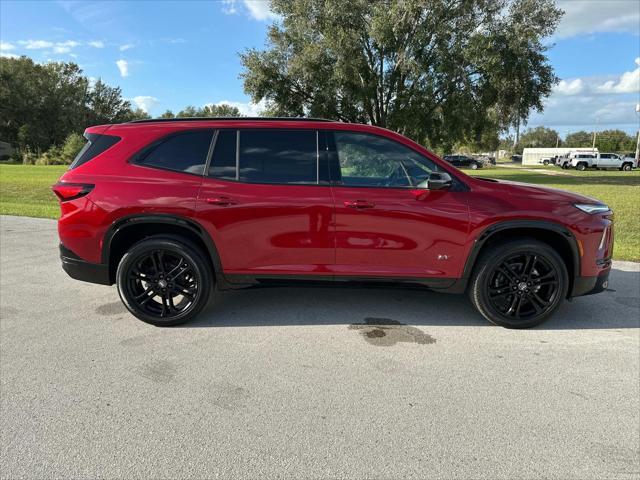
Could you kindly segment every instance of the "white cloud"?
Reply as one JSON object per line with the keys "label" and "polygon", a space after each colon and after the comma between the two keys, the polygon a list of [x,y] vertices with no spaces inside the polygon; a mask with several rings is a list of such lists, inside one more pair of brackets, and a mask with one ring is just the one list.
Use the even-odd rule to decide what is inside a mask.
{"label": "white cloud", "polygon": [[16,48],[13,44],[6,42],[0,42],[0,51],[4,51],[13,50]]}
{"label": "white cloud", "polygon": [[76,47],[80,45],[80,43],[76,41],[69,40],[67,41],[62,42],[58,42],[54,45],[61,47],[67,47],[72,48]]}
{"label": "white cloud", "polygon": [[15,59],[20,57],[19,56],[15,54],[9,53],[7,53],[0,51],[0,57],[7,58],[11,58]]}
{"label": "white cloud", "polygon": [[129,74],[129,63],[125,60],[121,59],[115,62],[119,70],[120,74],[123,78],[128,76]]}
{"label": "white cloud", "polygon": [[54,46],[53,51],[53,53],[60,54],[70,53],[71,49],[70,47],[62,46]]}
{"label": "white cloud", "polygon": [[18,43],[23,46],[27,49],[42,49],[51,48],[55,45],[52,42],[40,40],[28,40],[24,41],[19,41]]}
{"label": "white cloud", "polygon": [[134,47],[134,45],[132,44],[123,44],[125,45],[121,45],[119,48],[120,51],[125,51],[130,49]]}
{"label": "white cloud", "polygon": [[210,106],[215,105],[217,106],[226,105],[238,108],[241,114],[245,116],[254,117],[260,116],[262,112],[266,107],[266,102],[262,100],[256,104],[252,102],[238,102],[226,100],[224,100],[214,103],[210,103],[203,106]]}
{"label": "white cloud", "polygon": [[149,113],[149,111],[160,104],[160,101],[156,97],[150,96],[137,96],[133,98],[133,100],[137,107],[143,110],[144,112]]}
{"label": "white cloud", "polygon": [[248,10],[251,17],[257,20],[261,20],[278,19],[277,15],[271,11],[270,4],[269,0],[244,0],[243,2],[245,6]]}
{"label": "white cloud", "polygon": [[572,80],[561,80],[554,88],[554,92],[561,95],[576,95],[582,92],[584,85],[583,81],[579,78]]}
{"label": "white cloud", "polygon": [[[243,10],[249,17],[260,21],[271,20],[275,20],[280,17],[271,10],[270,0],[242,0]],[[223,0],[222,5],[222,11],[226,14],[231,15],[240,13],[238,6],[241,2],[238,0]]]}
{"label": "white cloud", "polygon": [[238,13],[236,6],[236,0],[223,0],[222,3],[222,10],[224,14],[231,15]]}
{"label": "white cloud", "polygon": [[624,72],[617,81],[610,80],[597,87],[598,91],[605,93],[633,93],[640,92],[640,57],[637,57],[634,62],[639,66],[634,71]]}
{"label": "white cloud", "polygon": [[104,42],[102,41],[91,41],[87,43],[89,44],[88,45],[95,48],[104,48],[105,46]]}
{"label": "white cloud", "polygon": [[557,37],[564,38],[582,34],[590,34],[600,32],[623,32],[640,34],[640,2],[633,0],[602,0],[598,1],[590,0],[558,0],[557,4],[565,13],[556,32]]}

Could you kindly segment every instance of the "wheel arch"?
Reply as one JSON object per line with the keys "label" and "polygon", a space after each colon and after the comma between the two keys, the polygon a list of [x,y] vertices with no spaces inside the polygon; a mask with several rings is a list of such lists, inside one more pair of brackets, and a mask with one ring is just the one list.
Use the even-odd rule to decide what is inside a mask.
{"label": "wheel arch", "polygon": [[498,241],[514,238],[533,238],[549,245],[559,253],[565,263],[569,277],[569,287],[568,291],[570,296],[573,289],[575,279],[580,276],[580,255],[577,240],[571,231],[562,225],[551,221],[537,220],[514,220],[497,223],[484,229],[476,239],[467,258],[462,277],[466,280],[470,279],[481,252]]}
{"label": "wheel arch", "polygon": [[108,230],[104,237],[102,249],[102,263],[108,266],[110,282],[115,283],[115,275],[119,261],[131,245],[149,236],[161,234],[179,235],[188,239],[202,249],[210,263],[217,281],[224,282],[221,263],[218,251],[208,232],[199,223],[187,218],[175,215],[159,214],[139,214],[125,217],[114,223]]}

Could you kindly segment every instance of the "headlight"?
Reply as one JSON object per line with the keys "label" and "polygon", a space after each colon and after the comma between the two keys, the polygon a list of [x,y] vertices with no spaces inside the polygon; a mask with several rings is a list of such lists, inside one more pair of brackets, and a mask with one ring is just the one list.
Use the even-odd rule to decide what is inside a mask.
{"label": "headlight", "polygon": [[581,210],[586,213],[591,214],[604,213],[610,211],[610,209],[607,205],[601,204],[574,204],[575,207]]}

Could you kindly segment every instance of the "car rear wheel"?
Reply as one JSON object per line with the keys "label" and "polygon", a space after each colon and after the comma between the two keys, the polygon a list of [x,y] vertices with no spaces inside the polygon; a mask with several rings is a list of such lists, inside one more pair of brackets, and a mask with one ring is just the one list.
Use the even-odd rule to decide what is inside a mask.
{"label": "car rear wheel", "polygon": [[210,266],[198,248],[186,240],[178,237],[155,236],[144,240],[135,244],[122,258],[117,269],[116,280],[119,295],[126,308],[136,317],[148,323],[159,326],[170,326],[184,323],[195,317],[208,303],[213,284],[213,275]]}
{"label": "car rear wheel", "polygon": [[470,168],[473,170],[477,170],[478,168],[478,164],[474,162],[470,164]]}
{"label": "car rear wheel", "polygon": [[582,163],[579,163],[576,167],[576,168],[578,171],[582,171],[586,170],[586,164]]}
{"label": "car rear wheel", "polygon": [[569,282],[568,275],[564,262],[557,252],[548,245],[533,239],[523,239],[504,242],[492,246],[483,253],[476,266],[469,289],[470,299],[479,312],[492,323],[508,328],[529,328],[540,324],[556,311],[566,296]]}

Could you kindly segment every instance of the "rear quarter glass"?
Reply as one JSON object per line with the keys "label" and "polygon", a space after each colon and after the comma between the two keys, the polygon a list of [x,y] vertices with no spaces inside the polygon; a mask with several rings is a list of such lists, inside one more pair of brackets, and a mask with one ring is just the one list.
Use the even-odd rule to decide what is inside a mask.
{"label": "rear quarter glass", "polygon": [[120,141],[121,138],[117,136],[92,133],[85,133],[84,135],[88,142],[85,145],[77,155],[68,170],[72,170],[96,157]]}

